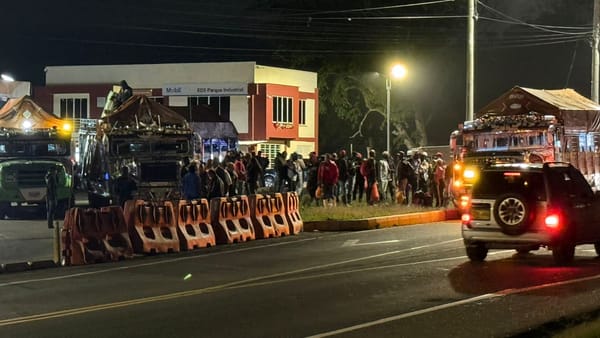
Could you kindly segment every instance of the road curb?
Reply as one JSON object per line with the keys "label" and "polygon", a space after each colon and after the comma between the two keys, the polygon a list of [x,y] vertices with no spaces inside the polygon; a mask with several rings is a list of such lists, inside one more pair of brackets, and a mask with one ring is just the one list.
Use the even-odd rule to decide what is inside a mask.
{"label": "road curb", "polygon": [[442,210],[438,210],[422,212],[395,215],[352,220],[338,220],[314,221],[304,222],[304,231],[355,231],[379,229],[392,227],[444,221],[449,220],[457,220],[460,216],[458,210],[454,209],[446,209]]}

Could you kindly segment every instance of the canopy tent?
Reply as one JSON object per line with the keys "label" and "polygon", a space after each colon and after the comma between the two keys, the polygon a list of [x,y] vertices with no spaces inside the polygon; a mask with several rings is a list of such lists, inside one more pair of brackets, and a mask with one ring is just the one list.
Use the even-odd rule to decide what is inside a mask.
{"label": "canopy tent", "polygon": [[144,95],[134,95],[114,110],[107,114],[103,114],[102,120],[112,125],[116,123],[122,124],[130,126],[140,125],[145,127],[149,126],[164,125],[188,125],[186,119],[171,109],[151,99]]}
{"label": "canopy tent", "polygon": [[191,126],[195,133],[203,139],[221,138],[219,139],[231,138],[238,139],[238,133],[235,127],[231,121],[227,121],[225,122],[194,122],[190,123]]}
{"label": "canopy tent", "polygon": [[504,116],[509,115],[525,115],[533,112],[545,115],[555,115],[567,131],[600,132],[600,105],[583,96],[571,88],[554,90],[535,89],[516,86],[484,107],[476,113],[475,117],[479,118],[487,114],[488,115]]}
{"label": "canopy tent", "polygon": [[29,125],[27,129],[49,129],[54,127],[61,128],[65,122],[56,116],[45,111],[28,96],[24,96],[16,99],[10,99],[0,110],[0,128],[20,129],[24,128],[24,122],[27,120]]}

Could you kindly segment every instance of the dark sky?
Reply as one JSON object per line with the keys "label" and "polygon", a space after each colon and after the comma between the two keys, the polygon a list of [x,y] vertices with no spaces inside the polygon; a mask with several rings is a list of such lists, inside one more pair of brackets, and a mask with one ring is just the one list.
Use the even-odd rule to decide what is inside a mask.
{"label": "dark sky", "polygon": [[[19,80],[43,85],[45,65],[70,65],[226,61],[255,61],[266,65],[290,67],[304,60],[305,70],[316,71],[323,62],[353,58],[364,60],[364,71],[384,71],[386,63],[393,59],[402,60],[409,69],[409,76],[394,87],[393,98],[423,113],[428,120],[429,144],[447,143],[449,132],[465,117],[466,0],[446,1],[267,0],[229,1],[174,0],[164,1],[125,1],[121,0],[35,1],[6,1],[2,3],[0,72],[9,73]],[[516,85],[537,88],[552,89],[570,87],[589,97],[591,76],[591,36],[593,0],[482,0],[478,5],[475,101],[476,110]]]}

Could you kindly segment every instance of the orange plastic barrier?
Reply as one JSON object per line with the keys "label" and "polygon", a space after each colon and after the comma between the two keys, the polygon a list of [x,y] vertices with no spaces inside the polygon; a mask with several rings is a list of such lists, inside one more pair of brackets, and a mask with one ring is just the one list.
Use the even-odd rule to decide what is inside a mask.
{"label": "orange plastic barrier", "polygon": [[177,230],[179,237],[180,246],[181,250],[192,250],[197,248],[215,246],[216,242],[215,234],[210,223],[210,207],[207,199],[202,199],[193,201],[181,200],[179,201],[177,209]]}
{"label": "orange plastic barrier", "polygon": [[121,207],[107,207],[100,209],[93,209],[71,208],[66,212],[63,226],[61,230],[61,243],[62,249],[61,253],[62,265],[78,265],[117,260],[133,257],[133,249],[123,217],[123,213]]}
{"label": "orange plastic barrier", "polygon": [[270,201],[261,194],[249,195],[248,197],[250,205],[250,217],[253,224],[258,238],[269,238],[278,236],[276,231],[273,226],[272,217],[269,210],[267,205]]}
{"label": "orange plastic barrier", "polygon": [[299,209],[300,203],[299,198],[296,192],[286,192],[284,198],[285,196],[285,215],[292,234],[296,234],[300,233],[303,229],[303,222],[300,215]]}
{"label": "orange plastic barrier", "polygon": [[290,227],[286,219],[285,213],[285,209],[283,195],[280,193],[276,193],[271,195],[265,195],[267,199],[267,206],[269,213],[269,217],[276,232],[277,237],[281,236],[290,235]]}
{"label": "orange plastic barrier", "polygon": [[231,198],[222,197],[211,199],[210,203],[211,211],[211,220],[216,239],[217,244],[229,244],[237,242],[242,242],[255,239],[255,232],[250,217],[250,208],[246,196],[238,196]]}
{"label": "orange plastic barrier", "polygon": [[135,253],[155,253],[180,252],[180,246],[177,234],[177,226],[176,219],[172,202],[168,201],[156,202],[149,202],[142,200],[130,200],[125,203],[124,214]]}
{"label": "orange plastic barrier", "polygon": [[103,243],[107,253],[113,261],[119,260],[123,258],[133,258],[133,250],[132,243],[129,236],[127,224],[125,220],[123,211],[120,206],[109,206],[107,207],[103,207],[98,210],[99,228],[103,235]]}

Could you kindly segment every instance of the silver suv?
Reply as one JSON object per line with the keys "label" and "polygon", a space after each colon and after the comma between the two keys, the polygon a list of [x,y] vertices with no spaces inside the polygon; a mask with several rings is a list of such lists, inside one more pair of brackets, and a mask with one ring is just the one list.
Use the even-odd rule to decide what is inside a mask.
{"label": "silver suv", "polygon": [[486,257],[489,249],[515,249],[521,254],[544,247],[550,248],[557,264],[567,264],[573,260],[576,244],[594,244],[596,252],[600,256],[600,195],[594,193],[585,178],[578,170],[568,163],[547,163],[541,164],[500,164],[482,168],[475,171],[469,203],[462,216],[462,235],[468,257],[473,261],[483,261]]}

